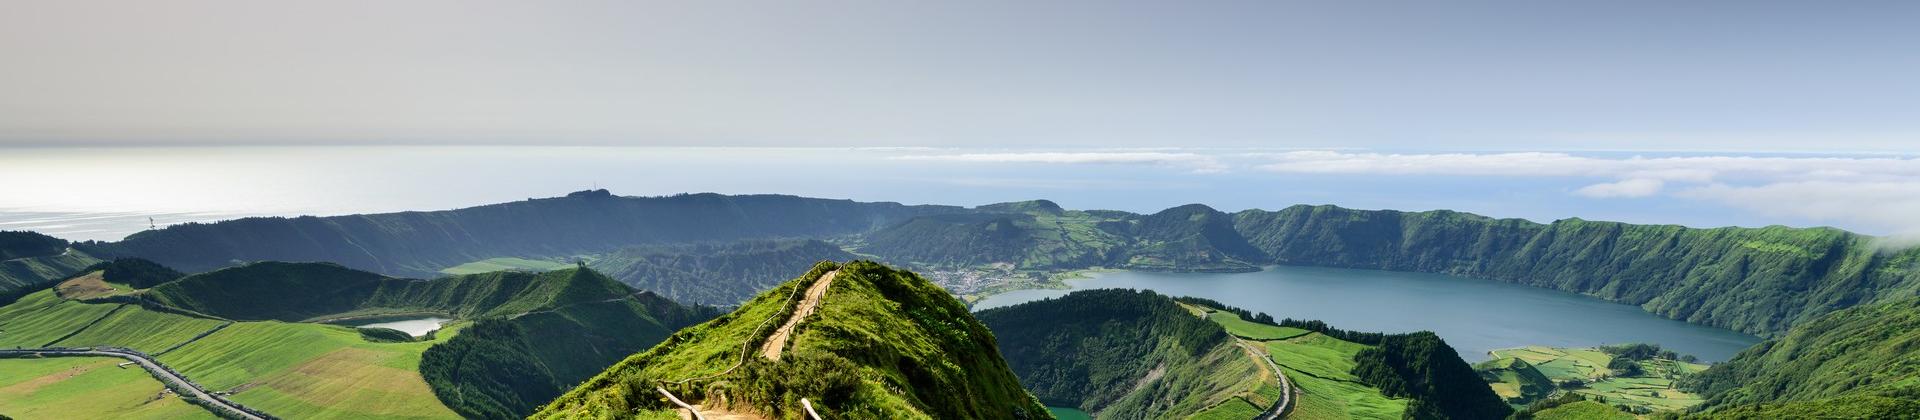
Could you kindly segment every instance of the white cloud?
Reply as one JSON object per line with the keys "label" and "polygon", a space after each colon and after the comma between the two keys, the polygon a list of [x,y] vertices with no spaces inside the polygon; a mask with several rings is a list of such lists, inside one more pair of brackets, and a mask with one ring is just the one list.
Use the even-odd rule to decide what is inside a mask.
{"label": "white cloud", "polygon": [[1218,173],[1227,171],[1228,165],[1213,156],[1193,153],[1145,152],[1122,151],[1118,152],[1034,152],[976,153],[895,156],[891,159],[908,160],[988,163],[1096,164],[1148,164],[1184,168],[1196,173]]}
{"label": "white cloud", "polygon": [[1660,192],[1666,183],[1660,179],[1636,178],[1617,182],[1596,184],[1577,189],[1574,193],[1579,195],[1596,198],[1637,197],[1645,197],[1654,195]]}
{"label": "white cloud", "polygon": [[1575,195],[1597,199],[1649,197],[1664,194],[1678,198],[1706,201],[1759,214],[1841,224],[1901,236],[1920,235],[1920,158],[1893,157],[1767,156],[1592,157],[1561,153],[1485,153],[1392,154],[1307,151],[1265,155],[1272,161],[1257,167],[1271,172],[1294,173],[1428,176],[1484,176],[1594,178],[1607,180],[1570,191]]}

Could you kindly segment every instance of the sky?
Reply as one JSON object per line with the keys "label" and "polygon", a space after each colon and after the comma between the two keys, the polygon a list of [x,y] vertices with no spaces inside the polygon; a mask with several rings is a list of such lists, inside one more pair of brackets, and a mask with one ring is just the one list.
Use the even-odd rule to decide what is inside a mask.
{"label": "sky", "polygon": [[887,1],[756,2],[542,1],[463,0],[280,2],[197,0],[158,2],[79,0],[9,3],[0,25],[0,144],[37,146],[159,144],[546,144],[650,146],[1211,147],[1365,148],[1389,150],[1609,150],[1910,152],[1920,131],[1920,51],[1920,2],[1630,1],[1587,2],[1021,1],[911,2]]}
{"label": "sky", "polygon": [[1868,1],[1352,2],[1230,1],[704,2],[431,0],[274,3],[234,0],[80,1],[10,2],[0,16],[0,229],[34,228],[78,239],[114,239],[148,225],[253,215],[329,214],[454,208],[605,186],[628,196],[710,191],[967,205],[1046,197],[1067,206],[1146,212],[1194,202],[1229,210],[1311,204],[1406,210],[1453,209],[1543,221],[1569,217],[1696,226],[1830,225],[1881,236],[1920,232],[1920,101],[1920,3]]}

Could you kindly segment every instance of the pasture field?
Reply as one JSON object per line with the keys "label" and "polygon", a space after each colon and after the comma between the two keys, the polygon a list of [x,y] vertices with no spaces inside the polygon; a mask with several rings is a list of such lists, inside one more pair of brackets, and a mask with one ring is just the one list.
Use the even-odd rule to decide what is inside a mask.
{"label": "pasture field", "polygon": [[301,413],[308,418],[457,418],[436,397],[418,372],[421,352],[432,345],[452,338],[463,324],[448,325],[430,341],[403,343],[368,343],[352,328],[320,324],[242,321],[161,357],[160,361],[185,373],[209,389],[234,392],[230,399],[272,413]]}
{"label": "pasture field", "polygon": [[1618,410],[1606,404],[1593,401],[1579,401],[1539,412],[1534,414],[1534,419],[1539,420],[1631,420],[1636,418],[1635,416]]}
{"label": "pasture field", "polygon": [[[1265,411],[1259,406],[1242,398],[1237,397],[1194,415],[1189,419],[1202,420],[1240,420],[1253,418]],[[1059,417],[1064,420],[1068,417]]]}
{"label": "pasture field", "polygon": [[550,261],[508,257],[500,257],[470,262],[439,270],[440,273],[452,275],[465,275],[507,270],[514,270],[539,272],[576,267],[574,264]]}
{"label": "pasture field", "polygon": [[24,347],[30,348],[43,347],[98,320],[119,308],[120,304],[87,304],[60,298],[50,289],[29,294],[12,304],[0,308],[0,346],[5,348]]}
{"label": "pasture field", "polygon": [[1289,372],[1288,376],[1303,391],[1290,418],[1313,419],[1369,418],[1388,419],[1401,418],[1408,400],[1388,398],[1378,390],[1360,383],[1350,372],[1355,365],[1354,356],[1367,346],[1333,338],[1317,333],[1310,333],[1290,339],[1264,342],[1265,348],[1276,363]]}
{"label": "pasture field", "polygon": [[1221,311],[1214,311],[1207,315],[1208,319],[1222,326],[1231,334],[1243,338],[1260,341],[1281,340],[1306,335],[1308,331],[1297,328],[1275,326],[1256,323],[1242,319],[1234,313]]}
{"label": "pasture field", "polygon": [[104,357],[59,357],[49,358],[0,359],[0,412],[19,420],[111,418],[122,420],[161,419],[217,419],[214,415],[167,392],[162,384],[138,367],[120,368],[115,366],[124,359]]}
{"label": "pasture field", "polygon": [[[1705,400],[1697,395],[1678,390],[1674,384],[1676,379],[1705,369],[1707,365],[1662,359],[1636,361],[1642,371],[1639,375],[1619,377],[1606,367],[1613,361],[1611,356],[1596,349],[1570,349],[1531,346],[1520,348],[1495,350],[1488,353],[1496,358],[1509,357],[1525,360],[1533,364],[1538,372],[1557,384],[1562,392],[1571,392],[1604,399],[1611,404],[1623,404],[1661,411],[1679,411],[1701,404]],[[1500,382],[1490,384],[1497,392],[1519,389],[1520,384],[1503,375]],[[1563,384],[1573,380],[1584,382],[1583,386],[1569,388]]]}
{"label": "pasture field", "polygon": [[134,304],[123,307],[76,334],[53,344],[66,347],[111,346],[131,348],[154,355],[185,342],[227,322],[218,320],[191,317],[147,310]]}
{"label": "pasture field", "polygon": [[57,295],[70,299],[88,299],[128,294],[132,293],[137,289],[125,284],[107,282],[104,278],[104,271],[94,271],[60,283],[55,288]]}

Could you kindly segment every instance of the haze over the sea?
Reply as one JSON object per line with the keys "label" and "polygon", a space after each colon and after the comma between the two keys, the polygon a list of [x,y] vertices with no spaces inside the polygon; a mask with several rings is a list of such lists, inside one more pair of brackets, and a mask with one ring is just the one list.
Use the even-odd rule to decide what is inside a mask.
{"label": "haze over the sea", "polygon": [[11,148],[0,158],[0,230],[37,230],[70,239],[114,240],[154,224],[217,220],[252,215],[318,215],[447,209],[557,195],[601,187],[622,195],[664,195],[688,192],[768,193],[916,204],[975,205],[1027,199],[1051,199],[1068,208],[1150,212],[1188,203],[1202,203],[1226,211],[1305,204],[1331,204],[1366,209],[1453,210],[1545,221],[1568,217],[1695,226],[1832,225],[1875,235],[1909,231],[1908,215],[1920,213],[1920,161],[1903,155],[1836,155],[1620,152],[1393,152],[1357,150],[1215,149],[736,148],[470,146]]}

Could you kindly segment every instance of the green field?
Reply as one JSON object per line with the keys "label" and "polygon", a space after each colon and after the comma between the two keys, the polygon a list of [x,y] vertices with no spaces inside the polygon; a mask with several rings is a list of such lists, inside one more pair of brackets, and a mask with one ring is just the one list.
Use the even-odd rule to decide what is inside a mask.
{"label": "green field", "polygon": [[185,373],[210,390],[235,392],[230,398],[240,403],[271,413],[299,413],[306,418],[457,418],[456,414],[441,404],[418,372],[420,353],[432,345],[452,338],[464,324],[448,325],[432,341],[405,343],[374,343],[363,340],[358,332],[348,327],[316,324],[242,321],[161,357],[160,361]]}
{"label": "green field", "polygon": [[[1606,368],[1613,360],[1612,356],[1597,349],[1552,348],[1537,346],[1520,348],[1495,350],[1488,353],[1495,358],[1517,358],[1531,363],[1539,373],[1555,383],[1561,391],[1602,398],[1610,404],[1622,404],[1660,411],[1681,411],[1703,403],[1704,397],[1678,390],[1674,380],[1704,370],[1706,365],[1662,359],[1636,361],[1643,373],[1633,376],[1614,376],[1614,370]],[[1509,381],[1515,375],[1501,375],[1498,382],[1490,383],[1497,391],[1519,389],[1520,383]],[[1581,384],[1577,386],[1569,385],[1570,381]]]}
{"label": "green field", "polygon": [[[1204,420],[1241,420],[1253,418],[1264,412],[1263,407],[1257,405],[1242,398],[1235,398],[1194,415],[1189,419]],[[1060,419],[1065,420],[1066,416]]]}
{"label": "green field", "polygon": [[1256,323],[1242,319],[1234,313],[1221,311],[1213,311],[1207,314],[1208,319],[1226,328],[1229,333],[1235,336],[1247,339],[1261,341],[1287,339],[1307,334],[1309,332],[1300,328],[1283,327]]}
{"label": "green field", "polygon": [[117,304],[85,304],[60,298],[50,290],[44,290],[29,295],[10,305],[0,308],[0,347],[9,348],[19,347],[32,348],[43,347],[109,314],[121,306]]}
{"label": "green field", "polygon": [[[232,400],[271,413],[298,413],[304,418],[457,418],[437,399],[419,372],[420,355],[430,346],[454,337],[465,323],[450,324],[435,334],[436,341],[376,344],[365,340],[355,329],[335,325],[273,322],[237,322],[195,341],[187,341],[228,322],[146,310],[136,305],[90,304],[63,299],[47,289],[0,309],[0,347],[86,346],[125,346],[153,354],[181,345],[156,359],[212,391],[232,391]],[[18,410],[3,410],[10,416]]]}
{"label": "green field", "polygon": [[0,413],[22,420],[111,418],[122,420],[155,419],[215,419],[212,414],[169,393],[164,393],[164,386],[139,367],[120,368],[115,366],[123,359],[98,357],[61,357],[54,358],[0,359]]}
{"label": "green field", "polygon": [[570,263],[507,257],[500,257],[470,262],[439,270],[440,273],[455,275],[475,274],[498,271],[511,270],[540,272],[574,267],[576,265]]}
{"label": "green field", "polygon": [[1533,419],[1540,420],[1631,420],[1636,418],[1635,416],[1618,410],[1606,404],[1593,401],[1578,401],[1535,413]]}
{"label": "green field", "polygon": [[1350,372],[1356,364],[1354,356],[1367,346],[1333,338],[1317,333],[1310,333],[1291,339],[1265,342],[1266,349],[1275,362],[1288,371],[1288,375],[1303,392],[1289,418],[1308,419],[1341,419],[1345,418],[1390,419],[1402,418],[1408,400],[1389,398],[1381,394],[1379,390],[1360,383]]}

